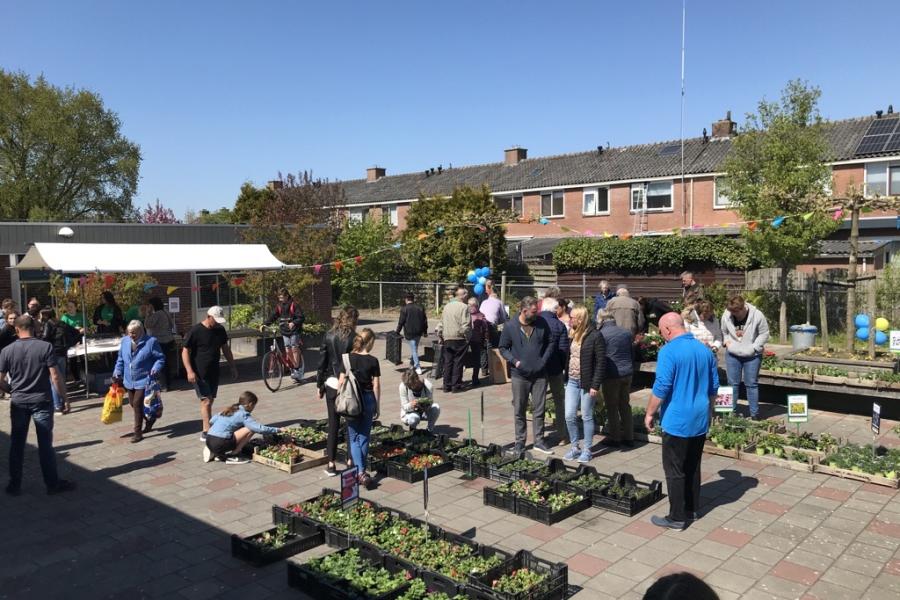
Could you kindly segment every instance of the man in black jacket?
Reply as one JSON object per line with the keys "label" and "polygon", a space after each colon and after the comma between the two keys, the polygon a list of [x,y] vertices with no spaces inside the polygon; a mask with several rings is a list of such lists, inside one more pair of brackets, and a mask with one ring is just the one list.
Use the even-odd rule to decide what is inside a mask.
{"label": "man in black jacket", "polygon": [[292,379],[298,383],[302,382],[303,375],[301,351],[301,341],[302,327],[305,317],[301,307],[297,305],[286,288],[281,288],[278,292],[278,302],[275,307],[274,311],[264,323],[265,327],[277,322],[284,342],[285,352],[290,353],[294,367],[291,374]]}
{"label": "man in black jacket", "polygon": [[418,347],[421,337],[427,337],[428,326],[426,313],[422,307],[415,303],[415,299],[413,293],[408,293],[405,297],[405,304],[401,309],[398,324],[396,330],[397,335],[402,332],[410,348],[411,359],[410,357],[411,366],[415,369],[418,374],[422,374],[418,352]]}
{"label": "man in black jacket", "polygon": [[520,304],[520,311],[517,319],[507,323],[502,332],[499,347],[501,355],[511,366],[512,399],[514,411],[516,443],[514,452],[518,453],[524,450],[527,434],[527,421],[526,414],[529,396],[531,397],[533,408],[533,425],[534,449],[547,454],[552,452],[546,445],[543,439],[543,431],[547,385],[546,366],[553,350],[551,339],[552,334],[546,321],[538,315],[538,300],[530,296],[524,298]]}
{"label": "man in black jacket", "polygon": [[540,317],[546,321],[551,331],[551,339],[550,344],[552,348],[551,354],[546,366],[546,379],[553,399],[554,421],[558,442],[569,443],[569,437],[565,421],[565,370],[568,360],[570,348],[570,342],[566,325],[557,317],[561,306],[556,298],[549,297],[543,299]]}

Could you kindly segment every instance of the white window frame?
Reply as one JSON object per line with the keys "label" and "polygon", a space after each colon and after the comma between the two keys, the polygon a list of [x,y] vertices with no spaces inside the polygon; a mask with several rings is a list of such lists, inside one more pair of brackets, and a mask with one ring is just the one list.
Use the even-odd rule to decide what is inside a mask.
{"label": "white window frame", "polygon": [[648,182],[644,199],[646,207],[648,205],[650,196],[649,192],[650,186],[668,183],[669,187],[669,193],[670,203],[667,207],[655,208],[646,208],[647,212],[672,212],[674,209],[674,180],[663,181]]}
{"label": "white window frame", "polygon": [[900,195],[900,185],[898,185],[898,189],[894,189],[892,185],[892,172],[900,172],[900,163],[893,163],[888,166],[887,173],[887,183],[886,181],[888,195]]}
{"label": "white window frame", "polygon": [[[546,192],[541,193],[540,200],[540,216],[546,218],[561,218],[565,217],[565,197],[564,190],[551,190]],[[555,199],[557,194],[561,197],[562,212],[557,214],[553,212]],[[550,204],[551,214],[544,214],[543,207],[544,209],[543,200],[545,196],[550,196]]]}
{"label": "white window frame", "polygon": [[[583,188],[582,209],[582,214],[585,216],[599,216],[610,215],[610,198],[609,187],[603,186],[597,187]],[[601,189],[606,191],[606,210],[604,211],[599,210],[599,192]],[[587,210],[586,203],[589,195],[593,194],[593,210]]]}
{"label": "white window frame", "polygon": [[[714,185],[713,206],[714,210],[720,210],[731,209],[735,207],[736,203],[732,202],[729,196],[727,195],[722,196],[719,189],[720,181],[724,182],[728,182],[728,177],[716,177],[714,180]],[[720,197],[724,197],[727,200],[724,202],[720,202]]]}
{"label": "white window frame", "polygon": [[522,216],[524,212],[523,195],[519,194],[514,194],[512,195],[503,195],[495,196],[494,201],[497,205],[498,200],[509,204],[509,209],[503,208],[503,210],[511,210],[516,215],[520,217]]}
{"label": "white window frame", "polygon": [[631,185],[630,194],[630,212],[633,213],[640,212],[646,208],[646,183],[635,183]]}
{"label": "white window frame", "polygon": [[874,170],[876,167],[881,169],[884,175],[884,195],[888,193],[890,183],[889,179],[891,166],[896,166],[889,161],[865,162],[864,171],[864,179],[865,183],[864,187],[865,191],[865,197],[871,197],[876,195],[869,190],[869,174],[870,168]]}
{"label": "white window frame", "polygon": [[[652,213],[674,212],[674,180],[669,179],[667,180],[650,181],[640,183],[632,184],[631,188],[630,203],[631,213],[643,212]],[[667,184],[669,185],[669,190],[670,204],[666,207],[652,208],[648,208],[649,189],[651,185]],[[636,205],[635,198],[636,191],[639,195],[639,199]]]}
{"label": "white window frame", "polygon": [[389,223],[392,227],[397,227],[399,223],[398,214],[398,209],[397,205],[390,205],[382,207],[382,219]]}
{"label": "white window frame", "polygon": [[359,223],[363,222],[367,219],[368,215],[368,207],[361,207],[359,208],[349,208],[348,213],[348,222],[355,223]]}

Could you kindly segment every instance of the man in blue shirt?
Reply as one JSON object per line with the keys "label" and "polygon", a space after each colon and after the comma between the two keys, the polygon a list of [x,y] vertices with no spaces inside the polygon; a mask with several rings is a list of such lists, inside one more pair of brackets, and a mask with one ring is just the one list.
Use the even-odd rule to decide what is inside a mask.
{"label": "man in blue shirt", "polygon": [[684,529],[688,520],[695,520],[700,500],[700,465],[703,448],[719,384],[716,358],[710,350],[686,331],[683,320],[679,314],[672,312],[661,316],[659,323],[660,333],[668,343],[659,351],[655,381],[646,414],[645,423],[648,431],[652,430],[654,415],[659,408],[663,433],[662,455],[670,506],[669,514],[664,517],[652,516],[651,521],[657,526],[674,529]]}

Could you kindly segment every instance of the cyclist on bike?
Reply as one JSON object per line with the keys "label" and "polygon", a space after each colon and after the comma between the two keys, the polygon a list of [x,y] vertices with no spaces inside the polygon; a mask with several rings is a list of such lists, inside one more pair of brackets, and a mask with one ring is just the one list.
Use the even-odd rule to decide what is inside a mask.
{"label": "cyclist on bike", "polygon": [[291,374],[292,379],[298,383],[302,382],[303,372],[298,368],[301,364],[301,338],[302,328],[305,318],[301,307],[297,305],[286,288],[281,288],[278,292],[278,302],[275,307],[274,311],[264,323],[264,327],[269,326],[277,321],[282,335],[286,352],[291,359],[294,367]]}

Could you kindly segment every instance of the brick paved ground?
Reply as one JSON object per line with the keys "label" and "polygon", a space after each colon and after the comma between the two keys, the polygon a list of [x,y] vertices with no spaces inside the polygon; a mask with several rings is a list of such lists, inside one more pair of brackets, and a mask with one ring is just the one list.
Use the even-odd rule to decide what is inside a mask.
{"label": "brick paved ground", "polygon": [[[57,420],[56,439],[63,474],[79,482],[77,492],[59,497],[45,497],[33,446],[27,454],[24,495],[0,498],[0,598],[262,598],[303,597],[287,587],[284,563],[256,570],[229,557],[228,535],[258,532],[271,522],[270,505],[303,499],[338,483],[317,469],[290,476],[258,464],[231,466],[202,462],[197,403],[191,391],[168,393],[163,421],[140,445],[128,444],[128,425],[100,425],[98,399],[75,401],[73,413]],[[822,598],[900,598],[900,499],[897,492],[872,485],[711,456],[703,456],[704,517],[684,532],[661,531],[649,524],[650,514],[666,512],[663,503],[631,519],[592,508],[551,528],[483,505],[480,492],[486,481],[462,482],[454,472],[433,478],[429,519],[452,531],[473,532],[476,540],[510,550],[526,548],[547,559],[568,562],[571,582],[582,589],[576,598],[638,598],[659,575],[686,569],[704,577],[723,598]],[[255,414],[263,422],[287,425],[298,418],[325,416],[310,384],[269,394],[256,379],[256,361],[244,361],[241,382],[222,386],[221,399],[234,399],[242,389],[253,389],[263,398]],[[643,480],[662,479],[659,446],[645,445],[628,452],[604,452],[591,463],[603,472],[630,471]],[[485,387],[485,436],[488,441],[511,442],[512,421],[508,386]],[[472,409],[474,434],[481,436],[477,418],[480,390],[438,398],[443,410],[440,431],[464,436],[468,409]],[[421,488],[387,478],[366,497],[422,517]],[[867,419],[815,413],[809,427],[867,441]],[[400,374],[383,362],[385,384],[384,421],[398,419],[395,391]],[[0,457],[5,473],[9,427],[5,406],[0,428]],[[301,560],[328,550],[320,548],[292,559]],[[646,402],[646,393],[635,393],[634,403]],[[383,357],[381,341],[375,351]]]}

